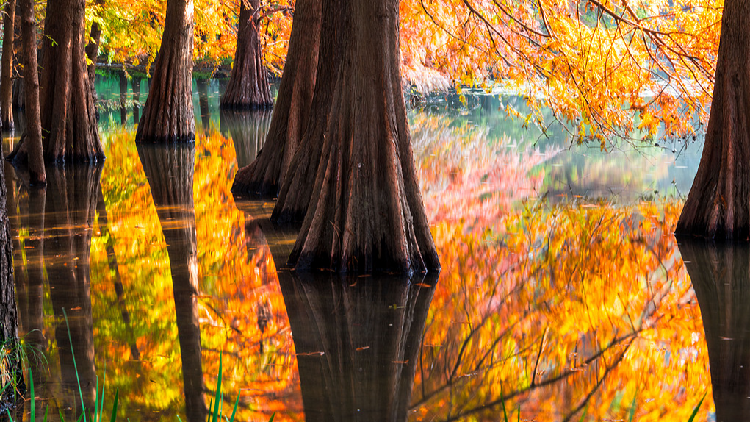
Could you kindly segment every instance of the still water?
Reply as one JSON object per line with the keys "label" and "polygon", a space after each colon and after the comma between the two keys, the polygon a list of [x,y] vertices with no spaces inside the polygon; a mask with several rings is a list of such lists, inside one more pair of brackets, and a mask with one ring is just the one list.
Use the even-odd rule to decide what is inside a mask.
{"label": "still water", "polygon": [[[460,107],[448,95],[408,114],[424,198],[443,267],[442,273],[404,279],[295,273],[282,269],[296,233],[275,228],[268,220],[274,203],[236,198],[229,192],[234,173],[257,155],[270,121],[270,113],[223,113],[217,109],[221,82],[210,80],[195,84],[197,134],[195,146],[135,146],[133,124],[139,112],[129,86],[124,109],[101,113],[100,128],[108,157],[103,166],[49,169],[47,190],[28,188],[27,175],[6,165],[20,325],[41,408],[48,406],[53,419],[75,420],[84,412],[91,421],[97,387],[104,392],[104,414],[109,416],[116,391],[119,395],[118,420],[203,421],[220,385],[222,414],[228,418],[237,404],[236,421],[279,421],[500,421],[688,420],[704,397],[694,421],[738,421],[750,415],[750,311],[750,248],[679,243],[671,233],[699,162],[701,145],[634,146],[626,142],[604,153],[596,147],[570,146],[562,126],[543,132],[497,110],[510,105],[524,111],[520,99],[476,96]],[[101,101],[119,102],[118,79],[102,79],[97,86]],[[18,139],[6,137],[5,149]]]}

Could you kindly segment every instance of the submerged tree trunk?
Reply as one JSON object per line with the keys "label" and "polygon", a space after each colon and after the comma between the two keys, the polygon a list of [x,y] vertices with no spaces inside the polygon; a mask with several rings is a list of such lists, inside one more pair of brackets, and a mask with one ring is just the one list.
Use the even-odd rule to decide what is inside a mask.
{"label": "submerged tree trunk", "polygon": [[322,0],[297,0],[288,51],[276,103],[274,107],[270,128],[263,147],[263,151],[252,164],[241,169],[235,177],[232,188],[234,193],[267,196],[276,196],[279,190],[290,163],[300,143],[308,123],[308,118],[314,92],[319,49],[322,14]]}
{"label": "submerged tree trunk", "polygon": [[42,185],[46,183],[46,172],[43,160],[42,131],[40,109],[40,91],[37,70],[36,25],[33,0],[20,0],[21,22],[21,35],[23,46],[24,82],[25,110],[26,125],[22,138],[8,158],[18,163],[27,163],[30,175],[30,185]]}
{"label": "submerged tree trunk", "polygon": [[259,9],[261,0],[240,0],[239,23],[236,51],[227,89],[221,99],[221,108],[252,109],[258,109],[269,108],[273,106],[267,74],[263,61],[263,55],[258,30],[258,18],[255,14]]}
{"label": "submerged tree trunk", "polygon": [[701,162],[675,231],[679,235],[695,235],[709,238],[738,239],[750,239],[750,139],[750,120],[747,114],[750,109],[750,32],[746,23],[750,17],[750,0],[727,0],[724,5],[721,28],[721,33],[712,103]]}
{"label": "submerged tree trunk", "polygon": [[3,27],[4,27],[1,65],[0,90],[0,122],[3,130],[11,130],[14,126],[12,108],[12,67],[14,56],[14,50],[13,46],[16,0],[10,0],[6,5],[3,17]]}
{"label": "submerged tree trunk", "polygon": [[126,126],[127,122],[127,109],[126,105],[127,101],[127,91],[128,83],[127,76],[124,71],[122,71],[119,78],[120,100],[120,110],[121,124]]}
{"label": "submerged tree trunk", "polygon": [[[17,381],[18,391],[11,387],[5,388],[0,397],[0,410],[16,403],[23,403],[16,394],[25,392],[23,380],[21,353],[18,335],[18,310],[17,312],[13,271],[13,254],[11,245],[12,239],[7,209],[7,203],[8,193],[6,189],[4,171],[0,168],[0,343],[2,350],[4,363],[3,376],[13,376]],[[3,386],[9,380],[3,379]],[[2,151],[0,151],[0,162],[2,158]]]}
{"label": "submerged tree trunk", "polygon": [[374,279],[364,283],[324,274],[304,275],[301,281],[295,272],[280,271],[279,280],[288,314],[297,358],[306,421],[407,421],[412,387],[429,306],[434,292],[434,276],[430,281],[401,279]]}
{"label": "submerged tree trunk", "polygon": [[207,410],[203,393],[204,389],[202,367],[200,328],[198,324],[197,297],[199,293],[197,247],[193,192],[194,157],[195,151],[193,145],[182,145],[156,146],[138,145],[138,153],[150,186],[167,245],[173,284],[173,288],[184,384],[184,392],[188,422],[201,422],[206,420]]}
{"label": "submerged tree trunk", "polygon": [[700,307],[708,350],[711,377],[716,414],[716,422],[748,420],[750,413],[750,400],[747,395],[750,390],[750,333],[747,328],[750,324],[750,309],[747,305],[750,300],[750,248],[747,244],[735,245],[728,243],[709,244],[688,240],[680,243],[679,250],[684,260]]}
{"label": "submerged tree trunk", "polygon": [[155,63],[153,80],[136,135],[136,142],[186,142],[193,141],[195,137],[195,127],[192,97],[192,70],[193,32],[194,26],[193,17],[194,9],[193,0],[168,0],[165,27],[161,46]]}
{"label": "submerged tree trunk", "polygon": [[324,268],[342,271],[389,271],[407,273],[436,269],[440,266],[418,186],[401,84],[400,66],[398,0],[324,0],[320,58],[309,126],[289,169],[272,216],[277,222],[298,221],[304,214],[304,221],[289,263],[299,269]]}

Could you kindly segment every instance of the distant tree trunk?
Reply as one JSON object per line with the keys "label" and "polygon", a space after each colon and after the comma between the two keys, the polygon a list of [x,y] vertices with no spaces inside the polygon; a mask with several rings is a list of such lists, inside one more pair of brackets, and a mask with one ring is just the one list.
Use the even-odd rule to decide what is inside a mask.
{"label": "distant tree trunk", "polygon": [[46,172],[43,159],[42,132],[40,109],[40,94],[37,70],[36,25],[33,0],[20,0],[21,22],[21,35],[23,46],[24,81],[25,111],[25,129],[21,139],[7,159],[28,164],[30,176],[30,185],[42,185],[46,183]]}
{"label": "distant tree trunk", "polygon": [[340,271],[370,271],[381,270],[405,273],[439,269],[439,264],[417,181],[401,83],[399,41],[398,0],[324,0],[320,58],[309,128],[291,164],[273,212],[273,219],[279,222],[297,221],[304,215],[304,222],[289,262],[298,269],[325,268]]}
{"label": "distant tree trunk", "polygon": [[120,110],[121,124],[123,125],[127,124],[127,110],[126,106],[127,100],[127,91],[128,83],[127,76],[124,71],[120,73],[119,83],[120,95]]}
{"label": "distant tree trunk", "polygon": [[196,84],[199,96],[199,100],[201,119],[201,124],[203,128],[205,134],[208,135],[210,127],[210,107],[208,95],[208,79],[196,79]]}
{"label": "distant tree trunk", "polygon": [[221,110],[221,116],[220,129],[223,135],[232,139],[236,153],[238,167],[243,167],[254,161],[262,146],[267,133],[271,119],[271,111],[249,111]]}
{"label": "distant tree trunk", "polygon": [[201,422],[206,420],[207,412],[204,396],[201,349],[201,334],[198,322],[197,297],[199,293],[197,247],[193,192],[193,183],[195,151],[193,145],[172,145],[163,147],[159,146],[138,145],[138,153],[149,183],[167,245],[171,271],[183,375],[186,410],[189,422]]}
{"label": "distant tree trunk", "polygon": [[136,142],[186,142],[193,141],[195,137],[195,127],[192,97],[192,61],[194,24],[193,19],[194,8],[192,0],[168,0],[165,27],[161,46],[155,63],[153,80],[136,135]]}
{"label": "distant tree trunk", "polygon": [[138,75],[134,75],[131,79],[131,85],[133,93],[133,104],[134,124],[137,124],[139,120],[140,104],[140,99],[141,79]]}
{"label": "distant tree trunk", "polygon": [[724,4],[713,97],[701,161],[687,200],[680,216],[675,232],[680,235],[696,235],[709,238],[746,239],[750,238],[750,168],[747,164],[750,160],[750,119],[746,116],[750,106],[750,30],[747,25],[750,15],[750,0],[727,0]]}
{"label": "distant tree trunk", "polygon": [[271,97],[267,73],[263,61],[263,55],[258,30],[258,16],[254,15],[259,9],[261,0],[241,0],[240,5],[236,51],[227,89],[221,99],[221,108],[252,109],[258,109],[269,108],[273,106],[273,101]]}
{"label": "distant tree trunk", "polygon": [[716,410],[716,421],[738,421],[747,420],[750,413],[750,401],[747,397],[750,390],[750,333],[747,328],[750,324],[750,308],[746,305],[750,299],[750,248],[747,244],[715,243],[696,242],[688,239],[680,243],[679,249],[686,266],[700,307],[708,352],[713,393]]}
{"label": "distant tree trunk", "polygon": [[3,130],[11,130],[14,126],[12,108],[12,65],[14,57],[14,50],[13,46],[16,0],[10,0],[6,5],[3,20],[3,28],[4,26],[0,85],[0,122]]}
{"label": "distant tree trunk", "polygon": [[[4,346],[3,359],[7,361],[7,366],[3,370],[4,374],[12,375],[18,380],[20,393],[25,393],[23,379],[20,343],[18,337],[18,313],[16,305],[15,290],[13,274],[13,264],[12,239],[7,209],[7,203],[8,193],[6,189],[4,171],[0,167],[0,337],[0,344]],[[6,388],[0,397],[0,407],[5,407],[18,402],[22,403],[13,388]],[[2,151],[0,151],[0,161],[2,158]]]}
{"label": "distant tree trunk", "polygon": [[322,273],[300,275],[301,281],[295,272],[279,271],[279,278],[297,355],[300,383],[305,415],[308,422],[347,421],[382,421],[395,422],[408,420],[411,392],[430,303],[433,297],[435,276],[431,281],[401,279],[372,279],[364,283]]}
{"label": "distant tree trunk", "polygon": [[[89,81],[92,86],[92,91],[95,98],[96,98],[96,93],[94,83],[95,83],[96,63],[98,56],[101,34],[101,28],[97,22],[93,20],[88,43],[86,45],[85,50],[86,56],[90,62],[87,66],[87,70]],[[104,0],[95,0],[94,4],[94,8],[104,5]]]}
{"label": "distant tree trunk", "polygon": [[232,188],[233,193],[249,194],[273,197],[277,195],[290,163],[303,137],[306,128],[315,85],[320,39],[320,32],[322,16],[322,0],[298,0],[295,5],[295,11],[287,56],[276,102],[273,112],[270,128],[263,147],[263,152],[251,165],[242,168],[235,177]]}

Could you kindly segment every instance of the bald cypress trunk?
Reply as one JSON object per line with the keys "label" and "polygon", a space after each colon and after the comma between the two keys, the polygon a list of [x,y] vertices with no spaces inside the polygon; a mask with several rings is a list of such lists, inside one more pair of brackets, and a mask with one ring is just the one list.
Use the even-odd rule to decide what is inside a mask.
{"label": "bald cypress trunk", "polygon": [[309,126],[289,169],[272,216],[277,222],[298,221],[304,215],[302,227],[289,262],[298,269],[325,268],[340,271],[389,271],[405,273],[439,269],[439,263],[418,186],[401,84],[400,64],[398,0],[324,0],[320,58]]}
{"label": "bald cypress trunk", "polygon": [[1,64],[0,89],[0,122],[3,130],[11,130],[14,126],[12,108],[12,65],[14,57],[14,51],[13,46],[16,0],[11,0],[6,3],[5,12],[3,16],[3,40]]}
{"label": "bald cypress trunk", "polygon": [[705,236],[709,238],[750,239],[750,159],[750,119],[747,114],[750,109],[750,31],[746,25],[750,17],[750,0],[726,0],[724,7],[712,105],[700,165],[676,228],[676,234]]}
{"label": "bald cypress trunk", "polygon": [[194,6],[192,0],[168,0],[165,27],[161,46],[154,67],[154,73],[149,93],[137,131],[136,142],[189,142],[195,139],[195,127],[192,97],[192,60],[194,20],[193,22]]}
{"label": "bald cypress trunk", "polygon": [[42,185],[46,183],[46,172],[43,160],[42,131],[40,109],[40,96],[39,83],[37,70],[36,25],[33,0],[20,0],[21,22],[21,35],[23,47],[24,81],[25,113],[26,122],[25,129],[21,139],[7,159],[20,163],[27,163],[29,168],[30,184]]}
{"label": "bald cypress trunk", "polygon": [[[24,393],[24,389],[20,344],[18,337],[18,313],[16,305],[15,290],[13,274],[13,254],[11,244],[12,239],[7,209],[7,202],[8,194],[6,188],[4,171],[0,167],[0,343],[3,347],[4,373],[15,377],[18,381],[19,392]],[[5,408],[16,403],[24,403],[13,388],[6,388],[0,396],[0,408]],[[0,151],[0,162],[2,157],[2,151]]]}
{"label": "bald cypress trunk", "polygon": [[306,129],[315,86],[322,15],[322,0],[297,0],[295,7],[295,11],[287,56],[276,102],[274,108],[270,127],[262,152],[252,164],[239,170],[235,178],[232,188],[234,193],[267,196],[276,196],[279,190],[290,163],[298,147]]}
{"label": "bald cypress trunk", "polygon": [[250,109],[259,109],[270,108],[274,105],[270,92],[267,73],[263,61],[263,54],[258,31],[259,18],[256,14],[260,6],[260,0],[240,0],[239,23],[236,51],[227,89],[220,102],[221,108]]}
{"label": "bald cypress trunk", "polygon": [[41,123],[43,131],[43,147],[45,160],[56,162],[95,162],[105,159],[97,128],[93,91],[88,76],[84,46],[88,38],[85,32],[84,10],[86,0],[58,0],[47,3],[40,84]]}

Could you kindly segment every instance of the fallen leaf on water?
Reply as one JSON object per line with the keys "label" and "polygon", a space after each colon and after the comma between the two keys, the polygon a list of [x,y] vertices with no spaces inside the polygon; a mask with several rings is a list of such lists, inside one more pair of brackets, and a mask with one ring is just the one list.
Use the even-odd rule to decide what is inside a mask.
{"label": "fallen leaf on water", "polygon": [[296,356],[320,356],[324,354],[326,354],[322,351],[315,351],[317,352],[301,353],[296,354]]}
{"label": "fallen leaf on water", "polygon": [[356,348],[356,351],[360,351],[364,350],[369,349],[369,346],[363,346],[365,347],[360,347]]}
{"label": "fallen leaf on water", "polygon": [[405,361],[392,361],[393,363],[400,364],[404,364],[408,363],[408,360],[403,360]]}
{"label": "fallen leaf on water", "polygon": [[80,306],[79,307],[75,307],[70,309],[72,311],[78,311],[82,309]]}

